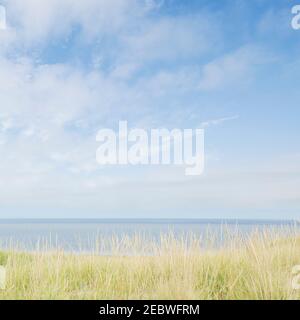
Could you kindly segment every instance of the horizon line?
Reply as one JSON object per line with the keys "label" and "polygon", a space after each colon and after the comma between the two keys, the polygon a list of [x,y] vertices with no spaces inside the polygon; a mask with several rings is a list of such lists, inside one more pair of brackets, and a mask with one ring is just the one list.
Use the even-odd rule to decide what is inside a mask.
{"label": "horizon line", "polygon": [[20,223],[25,222],[37,223],[42,222],[40,223],[63,222],[80,222],[84,223],[93,222],[107,223],[108,222],[115,223],[113,222],[124,223],[128,223],[151,222],[156,223],[154,222],[166,223],[170,222],[174,223],[191,222],[208,222],[212,223],[216,222],[218,223],[222,222],[233,223],[251,222],[266,223],[278,222],[287,223],[300,223],[300,219],[286,219],[264,218],[0,218],[0,223],[11,222],[16,222]]}

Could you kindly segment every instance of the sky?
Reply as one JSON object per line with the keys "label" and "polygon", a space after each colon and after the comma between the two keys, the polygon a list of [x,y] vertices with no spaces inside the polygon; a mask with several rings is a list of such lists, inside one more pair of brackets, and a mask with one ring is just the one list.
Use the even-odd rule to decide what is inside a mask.
{"label": "sky", "polygon": [[[0,0],[0,5],[6,8],[6,28],[0,28],[0,218],[189,218],[300,219],[300,105],[300,32],[291,28],[292,7],[300,2],[296,0],[89,0],[82,1],[64,0]],[[182,167],[175,166],[99,166],[96,161],[96,133],[103,128],[116,128],[121,120],[126,120],[131,128],[205,128],[205,170],[202,176],[187,177]],[[3,12],[0,16],[0,26],[5,22]]]}

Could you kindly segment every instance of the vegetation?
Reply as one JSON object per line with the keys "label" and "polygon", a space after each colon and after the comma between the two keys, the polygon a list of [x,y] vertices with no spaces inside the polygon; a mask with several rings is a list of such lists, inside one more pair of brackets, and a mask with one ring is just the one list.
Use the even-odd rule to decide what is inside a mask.
{"label": "vegetation", "polygon": [[[12,250],[0,255],[0,264],[6,264],[7,276],[6,290],[0,291],[0,299],[300,299],[300,292],[292,288],[292,270],[294,266],[300,264],[300,239],[295,236],[283,239],[272,235],[263,235],[257,234],[246,240],[237,239],[225,247],[217,249],[202,249],[199,241],[192,237],[177,240],[172,235],[162,238],[159,245],[155,242],[147,244],[147,248],[139,241],[138,237],[133,239],[112,240],[115,249],[110,256],[101,256],[97,254],[71,254],[58,250],[50,252],[46,250],[32,253],[22,253]],[[121,256],[124,249],[124,243],[127,248],[131,248],[131,255]],[[141,254],[141,249],[152,254]]]}

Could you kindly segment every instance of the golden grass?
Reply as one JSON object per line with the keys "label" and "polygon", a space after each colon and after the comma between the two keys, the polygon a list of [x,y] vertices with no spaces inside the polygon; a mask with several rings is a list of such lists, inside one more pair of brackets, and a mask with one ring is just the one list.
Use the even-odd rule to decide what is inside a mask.
{"label": "golden grass", "polygon": [[[0,291],[0,299],[300,299],[300,291],[293,290],[291,283],[292,279],[292,268],[300,263],[300,241],[295,235],[283,239],[268,235],[261,236],[257,234],[248,241],[242,244],[240,240],[233,241],[227,247],[219,249],[203,250],[195,238],[177,240],[172,236],[164,237],[160,245],[153,243],[146,245],[151,247],[152,256],[142,255],[123,256],[116,249],[112,256],[100,256],[96,254],[69,254],[59,250],[52,252],[19,253],[12,250],[4,254],[0,254],[0,264],[6,264],[7,272],[7,281],[6,290]],[[136,237],[135,239],[124,239],[122,245],[114,239],[114,248],[121,248],[124,244],[134,252],[134,248],[138,248],[140,253],[143,246]]]}

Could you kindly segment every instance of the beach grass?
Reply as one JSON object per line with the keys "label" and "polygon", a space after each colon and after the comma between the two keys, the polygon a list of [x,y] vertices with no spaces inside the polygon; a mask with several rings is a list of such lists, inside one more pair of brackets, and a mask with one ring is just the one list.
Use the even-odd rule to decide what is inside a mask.
{"label": "beach grass", "polygon": [[[227,299],[253,299],[257,300],[300,299],[300,291],[293,289],[292,282],[294,276],[292,272],[293,267],[300,264],[300,240],[296,235],[292,235],[284,237],[264,234],[256,234],[245,240],[235,239],[225,246],[217,248],[203,248],[199,240],[193,237],[177,239],[172,235],[164,236],[159,243],[155,242],[146,244],[141,242],[138,237],[121,240],[112,240],[115,249],[110,256],[102,256],[96,253],[90,254],[67,253],[60,250],[38,250],[30,253],[8,250],[0,254],[0,264],[5,265],[7,276],[5,290],[0,290],[0,299],[148,299]],[[124,242],[127,248],[131,248],[133,254],[124,256]],[[143,254],[148,250],[151,254]]]}

